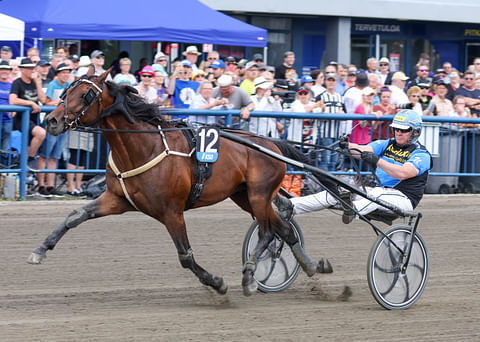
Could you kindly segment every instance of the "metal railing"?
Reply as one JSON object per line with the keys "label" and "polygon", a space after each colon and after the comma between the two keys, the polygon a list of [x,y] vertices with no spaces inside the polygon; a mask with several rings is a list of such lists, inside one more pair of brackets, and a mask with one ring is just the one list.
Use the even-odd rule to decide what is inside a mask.
{"label": "metal railing", "polygon": [[[476,128],[480,125],[480,119],[474,118],[423,116],[425,127],[424,132],[429,132],[422,142],[432,150],[434,158],[438,161],[437,166],[429,175],[434,176],[453,176],[480,177],[480,130]],[[387,115],[377,119],[373,114],[338,114],[316,113],[269,112],[255,111],[250,113],[252,118],[275,118],[284,125],[286,132],[290,119],[321,120],[344,122],[350,120],[358,120],[379,121],[384,125],[393,119],[393,115]],[[202,110],[180,109],[164,109],[162,113],[173,117],[190,115],[197,116],[204,115],[220,117],[224,118],[225,126],[231,127],[235,117],[239,117],[241,110]],[[26,199],[26,182],[28,170],[27,164],[28,158],[27,152],[29,140],[27,134],[22,134],[20,161],[18,168],[1,169],[0,173],[18,173],[20,180],[20,199]],[[73,173],[96,174],[105,173],[104,166],[99,167],[98,160],[107,158],[99,153],[107,153],[98,151],[96,168],[74,169],[57,169],[41,170],[37,172],[52,173]],[[28,132],[29,124],[31,108],[22,106],[0,105],[0,112],[22,112],[22,132]],[[42,112],[48,113],[54,110],[54,106],[41,106]],[[349,175],[351,171],[337,170],[331,172],[340,175]],[[243,122],[245,128],[248,129],[248,122]],[[463,127],[459,125],[468,125],[476,127]],[[317,152],[316,159],[321,156]]]}

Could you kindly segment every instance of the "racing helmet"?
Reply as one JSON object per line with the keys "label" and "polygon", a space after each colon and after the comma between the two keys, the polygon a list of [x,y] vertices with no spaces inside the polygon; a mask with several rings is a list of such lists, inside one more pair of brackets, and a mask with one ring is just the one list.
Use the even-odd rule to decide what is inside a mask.
{"label": "racing helmet", "polygon": [[422,116],[413,110],[402,110],[397,113],[393,119],[392,124],[389,126],[393,128],[403,129],[407,129],[412,128],[412,133],[408,140],[410,144],[417,140],[421,133],[423,125],[421,117]]}

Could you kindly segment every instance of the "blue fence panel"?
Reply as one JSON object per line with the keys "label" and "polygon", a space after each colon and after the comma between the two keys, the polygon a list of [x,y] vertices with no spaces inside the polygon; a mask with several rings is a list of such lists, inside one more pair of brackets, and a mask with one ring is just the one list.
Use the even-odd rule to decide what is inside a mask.
{"label": "blue fence panel", "polygon": [[[421,141],[432,153],[434,161],[434,168],[430,174],[435,177],[458,177],[469,184],[473,189],[480,189],[480,140],[478,136],[479,132],[480,119],[473,118],[443,117],[423,116],[424,126]],[[374,115],[313,113],[271,112],[253,111],[251,115],[251,120],[243,123],[247,129],[264,135],[268,132],[274,132],[281,138],[286,139],[289,135],[289,129],[293,133],[289,136],[301,143],[310,143],[324,145],[332,145],[342,133],[341,124],[350,120],[367,120],[371,122],[369,133],[371,137],[375,138],[382,134],[390,135],[389,130],[381,127],[386,127],[392,119],[392,115],[383,116],[377,119]],[[73,173],[96,174],[104,173],[109,147],[99,132],[95,138],[93,151],[89,153],[87,164],[84,170],[70,169],[38,170],[42,173]],[[26,199],[26,190],[28,135],[21,134],[19,166],[2,169],[0,173],[18,173],[20,177],[20,199]],[[205,110],[165,109],[162,113],[174,116],[179,114],[196,116],[203,115],[215,116],[224,118],[226,126],[231,126],[232,118],[240,115],[240,110]],[[305,144],[299,146],[302,150],[310,152],[310,156],[314,158],[317,166],[322,166],[337,175],[351,175],[350,165],[342,163],[342,168],[333,170],[332,162],[324,157],[328,157],[325,153]],[[10,111],[23,112],[22,119],[22,132],[27,132],[31,107],[0,105],[0,111]],[[56,108],[51,106],[42,106],[42,111],[48,113]],[[277,127],[272,127],[277,121],[284,129],[275,131]],[[18,145],[19,137],[17,136],[13,145]],[[259,124],[259,120],[264,121],[265,125]],[[378,123],[377,129],[374,123]]]}

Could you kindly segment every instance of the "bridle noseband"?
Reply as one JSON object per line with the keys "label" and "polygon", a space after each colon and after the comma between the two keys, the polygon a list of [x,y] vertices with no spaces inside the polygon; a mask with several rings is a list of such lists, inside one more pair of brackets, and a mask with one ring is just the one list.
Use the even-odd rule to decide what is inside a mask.
{"label": "bridle noseband", "polygon": [[[73,124],[75,127],[84,126],[91,126],[103,118],[100,116],[89,122],[82,125],[80,122],[80,120],[86,113],[97,99],[99,99],[98,104],[98,113],[100,111],[102,100],[103,84],[101,88],[93,82],[89,80],[84,78],[80,78],[72,83],[71,85],[64,90],[60,97],[61,100],[59,104],[63,104],[65,108],[64,119],[64,123],[66,131],[73,128]],[[80,113],[75,111],[68,106],[68,93],[70,92],[82,83],[90,84],[88,91],[81,97],[84,99],[85,104]],[[68,116],[68,112],[72,113],[75,117],[73,121],[69,121]]]}

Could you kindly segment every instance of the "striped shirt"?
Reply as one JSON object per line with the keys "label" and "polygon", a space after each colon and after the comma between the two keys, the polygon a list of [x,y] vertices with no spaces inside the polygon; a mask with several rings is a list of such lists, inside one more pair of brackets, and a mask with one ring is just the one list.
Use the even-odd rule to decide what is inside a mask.
{"label": "striped shirt", "polygon": [[[316,101],[323,101],[326,107],[325,110],[326,113],[337,113],[343,110],[344,104],[342,96],[338,93],[331,94],[325,91],[316,97]],[[319,137],[322,138],[334,138],[338,136],[339,122],[335,120],[326,120],[321,122],[320,126]]]}

